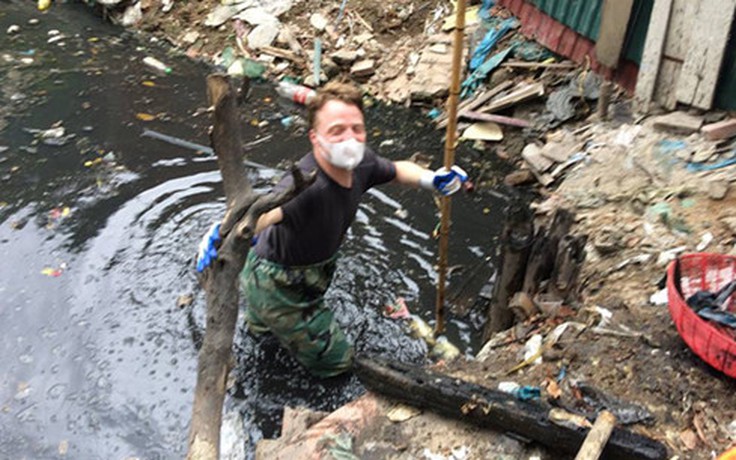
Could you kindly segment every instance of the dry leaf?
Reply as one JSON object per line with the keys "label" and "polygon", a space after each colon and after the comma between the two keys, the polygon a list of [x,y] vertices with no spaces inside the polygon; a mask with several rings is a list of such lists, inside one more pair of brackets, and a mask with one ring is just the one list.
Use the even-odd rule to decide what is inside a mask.
{"label": "dry leaf", "polygon": [[693,430],[687,429],[680,432],[680,440],[687,450],[692,450],[696,448],[698,443],[698,437]]}
{"label": "dry leaf", "polygon": [[156,119],[156,116],[146,113],[137,113],[135,117],[142,121],[151,121]]}
{"label": "dry leaf", "polygon": [[408,420],[420,414],[421,414],[421,410],[411,406],[401,404],[395,406],[387,412],[387,416],[390,421],[395,422],[403,422]]}
{"label": "dry leaf", "polygon": [[549,379],[546,387],[546,391],[553,399],[557,399],[561,397],[562,393],[562,391],[559,386],[555,380]]}

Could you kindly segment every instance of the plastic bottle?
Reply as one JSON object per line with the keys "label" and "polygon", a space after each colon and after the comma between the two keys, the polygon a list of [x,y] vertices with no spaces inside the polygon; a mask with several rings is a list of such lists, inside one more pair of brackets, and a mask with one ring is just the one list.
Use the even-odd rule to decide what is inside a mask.
{"label": "plastic bottle", "polygon": [[307,104],[316,96],[316,92],[310,88],[292,83],[287,81],[280,81],[276,88],[277,93],[283,97],[291,100],[294,102],[305,105]]}
{"label": "plastic bottle", "polygon": [[153,69],[166,74],[170,74],[172,71],[171,67],[166,65],[160,61],[152,57],[148,56],[143,59],[143,63]]}

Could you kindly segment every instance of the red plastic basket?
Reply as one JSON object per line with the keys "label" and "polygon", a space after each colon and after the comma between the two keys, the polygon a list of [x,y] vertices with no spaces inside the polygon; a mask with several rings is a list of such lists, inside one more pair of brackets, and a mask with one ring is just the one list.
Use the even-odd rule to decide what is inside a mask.
{"label": "red plastic basket", "polygon": [[[687,304],[685,300],[698,291],[703,290],[715,292],[736,278],[736,257],[717,254],[696,253],[684,255],[669,265],[667,275],[667,286],[669,310],[679,333],[687,345],[701,358],[715,368],[731,377],[736,378],[736,333],[732,329],[704,319],[697,315]],[[736,311],[735,296],[731,296],[727,301],[728,311]]]}

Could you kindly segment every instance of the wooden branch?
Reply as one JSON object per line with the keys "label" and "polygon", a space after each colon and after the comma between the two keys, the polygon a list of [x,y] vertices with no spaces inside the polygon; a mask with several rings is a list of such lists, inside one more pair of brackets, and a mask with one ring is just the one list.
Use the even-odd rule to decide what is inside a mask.
{"label": "wooden branch", "polygon": [[[549,416],[552,407],[544,403],[518,400],[512,395],[406,364],[382,362],[359,356],[355,361],[354,369],[361,381],[368,389],[414,406],[434,411],[442,415],[505,433],[510,432],[538,442],[555,451],[569,457],[575,454],[583,443],[587,430],[583,428],[575,428],[554,423]],[[666,448],[660,443],[650,438],[619,428],[615,428],[603,452],[607,460],[663,460],[667,458]]]}
{"label": "wooden branch", "polygon": [[271,46],[261,46],[258,51],[277,57],[288,60],[296,64],[301,68],[306,67],[306,62],[301,56],[290,50],[288,50]]}
{"label": "wooden branch", "polygon": [[515,127],[525,128],[530,127],[532,123],[526,120],[510,117],[492,114],[489,114],[467,110],[459,113],[459,117],[480,121],[488,121]]}
{"label": "wooden branch", "polygon": [[235,103],[236,95],[227,77],[216,75],[208,77],[208,93],[215,104],[215,124],[212,134],[212,140],[228,198],[228,210],[221,225],[220,234],[223,241],[218,251],[218,257],[204,273],[200,279],[205,288],[207,303],[206,328],[198,360],[197,378],[189,436],[187,460],[218,460],[223,401],[225,396],[227,375],[230,369],[232,344],[238,312],[239,289],[238,277],[243,267],[249,250],[254,224],[260,215],[290,200],[314,180],[315,173],[305,180],[298,169],[291,169],[294,176],[293,185],[278,195],[270,194],[260,197],[254,194],[243,169],[243,154],[240,144],[239,123]]}
{"label": "wooden branch", "polygon": [[598,460],[600,457],[611,435],[616,424],[616,417],[609,411],[603,409],[598,416],[595,423],[589,432],[580,450],[574,460]]}
{"label": "wooden branch", "polygon": [[224,74],[212,74],[207,77],[208,100],[214,108],[214,125],[210,135],[212,145],[217,156],[218,166],[221,172],[228,208],[239,194],[250,192],[251,187],[247,178],[242,156],[240,127],[238,122],[237,97],[228,76]]}

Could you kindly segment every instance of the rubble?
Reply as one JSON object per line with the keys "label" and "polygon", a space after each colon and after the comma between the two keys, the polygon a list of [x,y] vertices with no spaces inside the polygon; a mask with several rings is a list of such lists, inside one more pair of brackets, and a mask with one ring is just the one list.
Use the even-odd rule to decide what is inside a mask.
{"label": "rubble", "polygon": [[723,121],[706,125],[702,127],[701,131],[708,140],[718,140],[725,139],[736,136],[736,119],[731,118]]}
{"label": "rubble", "polygon": [[431,101],[437,98],[445,97],[448,93],[448,89],[450,85],[452,57],[452,53],[438,52],[437,43],[441,42],[445,44],[450,44],[450,35],[433,37],[433,42],[424,48],[421,52],[419,60],[414,71],[414,77],[409,84],[409,96],[412,101]]}
{"label": "rubble", "polygon": [[350,71],[351,76],[358,78],[362,78],[367,77],[375,73],[375,61],[372,59],[365,59],[367,60],[362,60],[355,63],[351,66]]}
{"label": "rubble", "polygon": [[358,54],[355,50],[347,49],[341,49],[331,54],[331,59],[337,64],[341,66],[346,66],[350,65],[358,59]]}
{"label": "rubble", "polygon": [[691,134],[699,131],[703,123],[703,119],[697,116],[691,115],[681,111],[677,111],[664,115],[656,117],[653,121],[655,127],[666,130],[670,130],[684,134]]}

